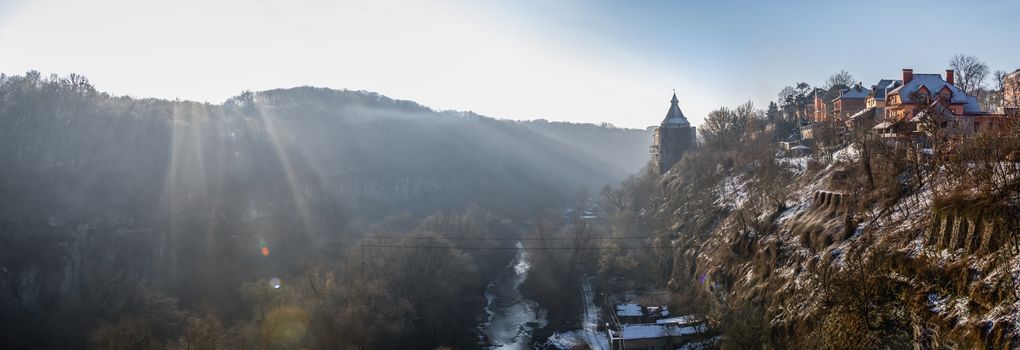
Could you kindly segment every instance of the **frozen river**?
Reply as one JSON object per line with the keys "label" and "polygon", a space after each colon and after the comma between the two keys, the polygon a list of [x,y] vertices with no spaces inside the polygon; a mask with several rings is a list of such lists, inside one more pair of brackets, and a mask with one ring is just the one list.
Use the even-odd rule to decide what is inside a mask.
{"label": "frozen river", "polygon": [[545,311],[540,308],[536,302],[524,298],[518,289],[526,278],[529,269],[528,254],[518,241],[516,255],[512,262],[487,286],[485,293],[487,304],[485,311],[487,316],[486,321],[479,326],[480,339],[488,345],[488,349],[531,349],[533,331],[546,325]]}

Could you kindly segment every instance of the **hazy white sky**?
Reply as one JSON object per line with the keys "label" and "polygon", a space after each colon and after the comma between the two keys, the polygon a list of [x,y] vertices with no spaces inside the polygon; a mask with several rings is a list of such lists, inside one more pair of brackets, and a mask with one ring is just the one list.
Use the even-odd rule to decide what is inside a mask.
{"label": "hazy white sky", "polygon": [[[807,22],[791,26],[789,18],[768,20],[773,7],[755,8],[753,4],[706,2],[633,2],[522,1],[499,4],[480,1],[366,1],[186,0],[164,1],[114,0],[74,1],[38,0],[0,0],[0,73],[19,74],[31,69],[63,75],[74,72],[88,76],[102,91],[139,97],[178,98],[218,103],[246,89],[257,90],[305,85],[373,91],[440,109],[468,110],[499,118],[610,122],[620,126],[643,127],[658,123],[665,114],[672,89],[676,88],[685,114],[696,123],[711,109],[751,99],[764,104],[783,86],[798,81],[821,82],[828,73],[847,68],[864,82],[897,75],[901,65],[940,71],[953,53],[971,48],[965,45],[928,51],[932,58],[890,54],[877,65],[880,47],[863,59],[859,53],[812,53],[812,43],[821,51],[835,45],[832,36],[818,36],[812,25],[848,26],[831,30],[867,35],[868,18]],[[1016,48],[1004,51],[990,48],[987,56],[980,50],[966,51],[984,57],[996,69],[1016,68]],[[981,1],[984,11],[1014,10],[1015,5]],[[1014,21],[999,25],[1016,34]],[[878,40],[856,40],[858,47]],[[869,20],[886,24],[881,16]],[[841,9],[818,8],[818,12]]]}

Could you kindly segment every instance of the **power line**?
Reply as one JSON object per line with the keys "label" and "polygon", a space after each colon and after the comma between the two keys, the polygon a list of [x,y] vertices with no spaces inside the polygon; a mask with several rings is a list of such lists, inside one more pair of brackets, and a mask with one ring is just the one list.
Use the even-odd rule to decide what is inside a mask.
{"label": "power line", "polygon": [[519,249],[532,250],[582,250],[625,249],[669,249],[674,248],[671,246],[655,246],[651,245],[629,246],[589,247],[531,247],[525,246],[521,247],[497,246],[468,246],[446,245],[420,245],[398,244],[347,243],[329,242],[286,241],[282,240],[268,240],[267,243],[273,243],[297,245],[331,246],[352,247],[381,248],[431,249],[447,249],[470,250],[515,250]]}
{"label": "power line", "polygon": [[[431,235],[420,236],[411,234],[405,235],[381,234],[313,233],[299,232],[290,233],[278,232],[261,232],[245,235],[245,238],[278,237],[312,237],[358,239],[383,239],[406,240],[447,240],[456,241],[460,240],[467,241],[565,241],[588,240],[635,240],[665,238],[671,238],[667,236],[621,236],[599,235],[587,235],[579,237],[492,237],[457,235],[453,236]],[[159,234],[153,231],[133,231],[131,232],[121,232],[118,234]],[[174,233],[174,235],[183,233],[193,235],[198,235],[204,232],[188,231]],[[239,235],[231,235],[227,238],[239,238]]]}
{"label": "power line", "polygon": [[[644,240],[670,237],[642,236],[615,236],[593,235],[578,237],[505,237],[455,236],[431,236],[380,234],[310,233],[299,232],[297,233],[269,232],[240,235],[218,235],[219,237],[237,241],[246,240],[254,242],[258,241],[276,244],[333,247],[388,248],[407,249],[447,249],[470,250],[515,250],[519,249],[534,250],[583,250],[668,249],[673,249],[672,245],[643,244],[620,246],[596,246],[576,247],[554,246],[533,246],[542,242],[576,242],[595,243],[611,241]],[[393,242],[393,240],[405,241],[435,241],[474,242],[481,244],[488,242],[524,242],[523,247],[499,245],[491,246],[482,245],[430,244],[418,244]],[[114,234],[149,235],[166,234],[166,232],[146,231],[108,232]],[[174,235],[184,233],[191,235],[203,234],[202,231],[175,232]],[[311,238],[319,237],[323,240],[298,240],[303,237]],[[347,239],[359,242],[342,242]],[[335,237],[341,241],[333,240]]]}
{"label": "power line", "polygon": [[[272,233],[267,234],[261,234],[268,236],[281,236],[296,237],[305,236],[335,238],[385,239],[433,240],[437,239],[452,240],[489,241],[539,241],[578,240],[578,237],[521,237],[517,238],[509,237],[460,236],[444,236],[440,235],[432,236],[398,235],[360,234],[336,234],[296,233],[292,234]],[[644,239],[665,238],[667,237],[645,236],[616,236],[594,235],[587,235],[579,238],[581,239],[600,240],[633,240]]]}

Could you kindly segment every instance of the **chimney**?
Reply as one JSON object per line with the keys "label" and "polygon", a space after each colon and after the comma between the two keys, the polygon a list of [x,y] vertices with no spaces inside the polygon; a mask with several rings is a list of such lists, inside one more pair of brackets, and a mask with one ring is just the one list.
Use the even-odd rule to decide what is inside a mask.
{"label": "chimney", "polygon": [[912,79],[913,73],[913,69],[903,69],[902,72],[902,78],[903,84],[905,84],[909,83]]}
{"label": "chimney", "polygon": [[955,85],[954,76],[954,70],[950,69],[947,69],[946,72],[946,77],[945,79],[949,84],[954,85]]}

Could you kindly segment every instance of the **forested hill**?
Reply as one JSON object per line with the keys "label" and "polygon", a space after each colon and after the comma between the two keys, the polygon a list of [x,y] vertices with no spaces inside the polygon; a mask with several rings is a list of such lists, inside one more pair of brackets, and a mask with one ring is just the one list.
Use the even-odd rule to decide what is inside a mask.
{"label": "forested hill", "polygon": [[391,214],[455,210],[474,203],[505,216],[521,217],[574,196],[582,186],[593,191],[638,170],[647,160],[648,132],[587,124],[503,121],[467,112],[436,111],[413,102],[397,100],[371,92],[302,87],[241,94],[221,104],[115,97],[97,91],[81,76],[43,78],[33,71],[24,76],[6,76],[0,85],[0,156],[5,168],[0,182],[0,215],[6,219],[43,217],[50,221],[72,224],[133,224],[166,220],[170,212],[175,218],[214,217],[227,221],[264,220],[281,226],[299,222],[330,229],[365,226]]}
{"label": "forested hill", "polygon": [[[83,76],[48,77],[33,71],[21,76],[0,76],[0,248],[0,348],[156,348],[169,344],[192,344],[193,331],[209,325],[221,331],[207,348],[247,348],[249,339],[261,339],[260,348],[278,339],[265,336],[266,317],[297,314],[304,324],[316,320],[302,342],[320,348],[391,348],[411,344],[426,350],[445,344],[465,349],[477,345],[477,316],[487,304],[483,290],[514,254],[500,245],[518,236],[538,212],[569,206],[636,171],[647,161],[648,132],[593,125],[499,120],[467,112],[436,111],[413,102],[396,100],[375,93],[307,87],[243,93],[220,104],[118,97],[99,92]],[[447,236],[488,239],[471,243],[475,250],[460,250]],[[276,294],[270,276],[293,282]],[[371,240],[369,252],[352,247]],[[429,249],[402,249],[418,245]]]}

